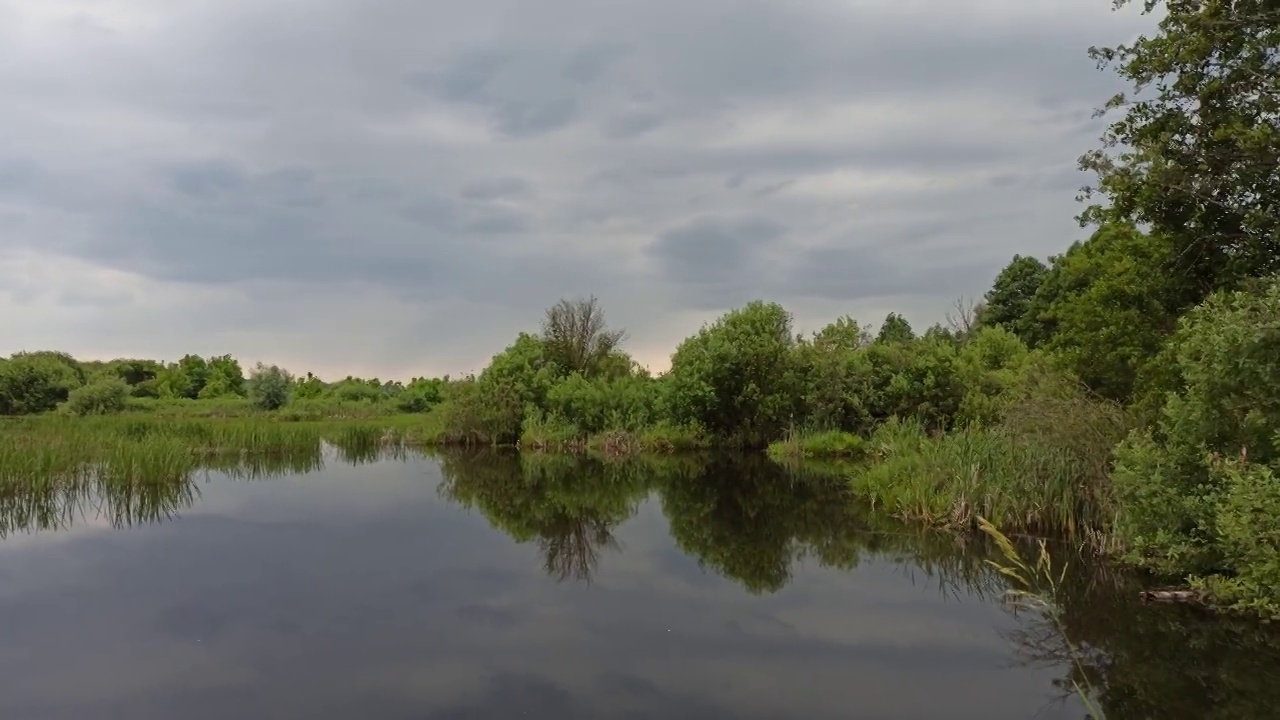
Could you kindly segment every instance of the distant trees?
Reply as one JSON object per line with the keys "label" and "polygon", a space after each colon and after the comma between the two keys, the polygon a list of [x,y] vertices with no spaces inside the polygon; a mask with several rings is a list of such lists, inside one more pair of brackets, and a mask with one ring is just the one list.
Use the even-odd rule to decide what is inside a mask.
{"label": "distant trees", "polygon": [[65,404],[66,411],[76,415],[107,415],[119,413],[125,410],[131,387],[121,379],[107,376],[71,391]]}
{"label": "distant trees", "polygon": [[908,321],[898,313],[889,313],[882,325],[876,338],[876,342],[885,343],[908,342],[915,339],[914,331]]}

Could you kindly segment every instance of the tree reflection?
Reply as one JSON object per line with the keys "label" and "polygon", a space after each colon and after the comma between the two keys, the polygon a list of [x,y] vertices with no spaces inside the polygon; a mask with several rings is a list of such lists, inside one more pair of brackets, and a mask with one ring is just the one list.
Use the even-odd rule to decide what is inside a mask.
{"label": "tree reflection", "polygon": [[1142,603],[1138,594],[1147,581],[1133,575],[1118,573],[1080,559],[1058,595],[1067,638],[1036,631],[1032,622],[1010,636],[1028,661],[1040,664],[1061,664],[1068,640],[1084,654],[1083,672],[1072,670],[1062,684],[1069,688],[1071,679],[1089,681],[1096,690],[1098,703],[1108,718],[1212,719],[1273,717],[1280,702],[1280,686],[1272,678],[1280,663],[1280,628],[1250,619],[1226,616],[1189,606]]}
{"label": "tree reflection", "polygon": [[652,461],[630,460],[617,463],[547,454],[523,454],[484,451],[443,456],[442,469],[445,480],[440,489],[443,496],[467,507],[476,507],[496,526],[519,542],[535,542],[539,548],[547,573],[560,581],[571,579],[589,582],[598,566],[602,551],[618,548],[613,529],[634,515],[652,479],[661,472]]}

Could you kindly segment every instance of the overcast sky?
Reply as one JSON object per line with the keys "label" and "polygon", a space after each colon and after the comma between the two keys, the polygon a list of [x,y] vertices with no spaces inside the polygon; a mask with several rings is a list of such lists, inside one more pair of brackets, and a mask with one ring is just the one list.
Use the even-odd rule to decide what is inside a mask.
{"label": "overcast sky", "polygon": [[781,301],[809,331],[846,312],[877,326],[888,311],[901,311],[920,328],[941,319],[954,298],[980,296],[1013,253],[1049,255],[1086,234],[1075,224],[1078,155],[1095,146],[1100,126],[1090,112],[1121,86],[1085,56],[1088,47],[1128,40],[1149,23],[1133,11],[1112,12],[1110,0],[523,0],[0,0],[0,352],[58,348],[85,357],[233,354],[327,376],[354,374],[394,378],[478,370],[520,330],[536,330],[543,309],[561,297],[597,294],[613,323],[629,329],[631,352],[659,371],[677,342],[717,315],[757,297]]}

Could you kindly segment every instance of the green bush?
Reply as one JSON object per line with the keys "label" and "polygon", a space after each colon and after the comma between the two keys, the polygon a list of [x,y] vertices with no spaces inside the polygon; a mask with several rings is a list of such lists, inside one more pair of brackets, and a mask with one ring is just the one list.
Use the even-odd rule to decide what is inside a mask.
{"label": "green bush", "polygon": [[85,373],[68,354],[51,352],[16,353],[7,361],[0,364],[0,415],[21,415],[48,412],[67,400],[71,391],[84,384]]}
{"label": "green bush", "polygon": [[259,362],[251,377],[251,396],[255,405],[259,408],[265,410],[276,410],[286,405],[289,401],[294,381],[288,373],[275,365],[266,366]]}
{"label": "green bush", "polygon": [[1274,552],[1280,541],[1267,514],[1275,509],[1275,472],[1280,466],[1280,282],[1273,281],[1259,293],[1238,292],[1215,296],[1183,317],[1169,345],[1170,369],[1176,379],[1165,383],[1179,390],[1168,392],[1155,427],[1132,435],[1118,447],[1114,479],[1121,510],[1115,527],[1130,549],[1130,560],[1163,573],[1207,575],[1209,582],[1235,583],[1235,599],[1243,603],[1280,602],[1280,578],[1274,572]]}
{"label": "green bush", "polygon": [[65,409],[73,415],[106,415],[120,413],[125,409],[130,391],[129,385],[120,379],[109,378],[96,381],[72,391],[64,405]]}
{"label": "green bush", "polygon": [[778,436],[794,417],[802,377],[796,359],[791,315],[778,304],[755,301],[738,310],[731,311],[680,344],[673,355],[667,379],[673,419],[682,423],[697,423],[726,443],[762,447]]}

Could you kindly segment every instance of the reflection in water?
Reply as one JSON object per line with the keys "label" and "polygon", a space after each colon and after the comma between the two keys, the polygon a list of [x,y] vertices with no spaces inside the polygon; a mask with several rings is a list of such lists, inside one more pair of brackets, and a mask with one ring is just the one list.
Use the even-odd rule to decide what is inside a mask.
{"label": "reflection in water", "polygon": [[[1007,586],[984,560],[995,557],[985,538],[958,539],[948,535],[914,530],[849,501],[843,482],[781,468],[762,458],[721,455],[629,459],[618,463],[553,455],[475,452],[441,455],[441,497],[478,512],[516,542],[535,544],[547,574],[556,581],[590,582],[602,565],[626,550],[617,539],[620,527],[648,500],[657,499],[675,545],[705,569],[764,597],[786,588],[807,564],[836,569],[892,563],[914,583],[920,575],[955,599],[998,601]],[[1280,685],[1270,680],[1280,662],[1280,635],[1258,623],[1208,616],[1185,607],[1143,605],[1136,599],[1139,580],[1084,558],[1061,556],[1073,569],[1056,595],[1068,638],[1035,616],[1026,616],[1004,634],[1023,664],[1048,667],[1062,675],[1056,684],[1067,703],[1075,681],[1096,688],[1099,703],[1109,718],[1269,718],[1280,703]],[[411,457],[372,438],[354,438],[326,450],[289,456],[222,456],[206,458],[204,469],[192,474],[141,479],[110,473],[31,485],[0,485],[0,537],[23,532],[64,529],[91,517],[117,528],[168,521],[201,499],[201,485],[220,475],[247,481],[317,471],[329,456],[353,465]],[[475,605],[472,614],[497,617],[495,607]],[[1070,662],[1073,647],[1084,656],[1082,670]]]}
{"label": "reflection in water", "polygon": [[[774,593],[787,585],[797,562],[813,558],[820,566],[847,569],[870,557],[895,562],[907,573],[921,573],[948,595],[998,601],[1009,586],[985,561],[997,557],[985,537],[962,538],[912,529],[850,502],[842,482],[788,471],[760,457],[724,456],[632,459],[617,463],[549,456],[484,453],[444,457],[444,496],[478,509],[494,524],[520,542],[537,541],[549,573],[558,578],[589,579],[603,549],[613,546],[612,530],[631,516],[642,499],[656,492],[676,544],[705,567],[755,593]],[[1143,605],[1137,599],[1141,580],[1084,557],[1064,557],[1072,569],[1058,594],[1070,643],[1044,620],[1029,614],[1007,637],[1025,664],[1063,669],[1057,685],[1065,702],[1074,692],[1074,682],[1097,689],[1099,703],[1108,718],[1267,718],[1280,703],[1280,686],[1269,679],[1280,663],[1280,633],[1255,622],[1208,616],[1185,607]],[[1071,662],[1072,645],[1083,659],[1083,673]]]}
{"label": "reflection in water", "polygon": [[239,480],[259,480],[318,471],[325,464],[321,449],[313,453],[271,454],[256,455],[240,454],[209,455],[201,459],[200,469],[194,472],[166,473],[143,473],[122,471],[118,468],[104,467],[91,471],[52,477],[41,483],[11,482],[0,483],[0,539],[15,533],[68,530],[81,520],[105,520],[114,528],[156,523],[173,519],[183,510],[192,506],[200,496],[198,480],[210,481],[216,474]]}
{"label": "reflection in water", "polygon": [[618,549],[612,529],[635,514],[638,504],[648,494],[650,478],[642,464],[630,462],[617,464],[555,455],[482,452],[462,455],[446,455],[441,462],[445,480],[440,489],[441,495],[466,507],[479,509],[494,524],[519,542],[537,542],[543,557],[546,571],[558,580],[575,579],[589,582],[603,550]]}

